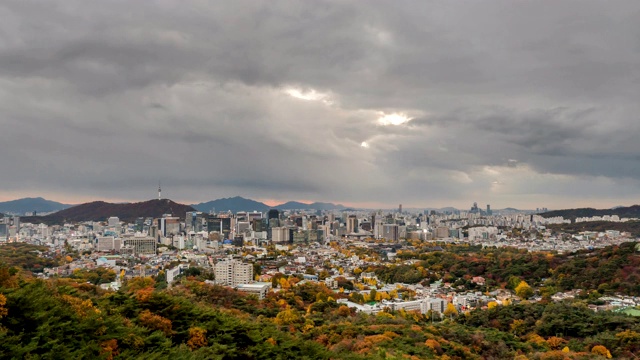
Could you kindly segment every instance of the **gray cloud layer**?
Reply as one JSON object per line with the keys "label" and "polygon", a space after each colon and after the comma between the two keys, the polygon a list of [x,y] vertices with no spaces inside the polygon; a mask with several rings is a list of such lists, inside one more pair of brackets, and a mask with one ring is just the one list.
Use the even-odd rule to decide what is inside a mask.
{"label": "gray cloud layer", "polygon": [[[481,2],[423,1],[113,1],[90,2],[82,0],[51,1],[9,0],[0,4],[0,196],[45,195],[72,200],[76,198],[151,199],[157,181],[161,178],[168,196],[179,201],[201,201],[238,194],[261,199],[299,199],[376,205],[403,203],[410,206],[465,205],[475,200],[501,206],[546,207],[632,203],[639,193],[640,123],[640,4],[636,1],[503,1]],[[398,125],[382,125],[378,118],[394,112],[413,119]]]}

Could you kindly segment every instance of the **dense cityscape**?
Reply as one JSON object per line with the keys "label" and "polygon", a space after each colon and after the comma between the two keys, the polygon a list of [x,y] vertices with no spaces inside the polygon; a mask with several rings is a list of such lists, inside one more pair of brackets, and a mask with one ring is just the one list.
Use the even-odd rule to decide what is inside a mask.
{"label": "dense cityscape", "polygon": [[231,1],[165,0],[3,0],[0,7],[0,359],[191,360],[469,360],[638,360],[640,356],[640,119],[640,1],[440,0],[235,0]]}
{"label": "dense cityscape", "polygon": [[[84,221],[51,225],[34,222],[23,222],[19,215],[5,216],[0,224],[0,247],[31,246],[44,261],[30,264],[28,268],[36,278],[44,280],[65,279],[98,287],[107,294],[120,293],[141,279],[149,279],[157,291],[185,288],[199,281],[213,289],[220,287],[268,302],[300,289],[328,294],[339,311],[372,315],[419,314],[432,323],[445,324],[464,314],[520,304],[580,302],[593,314],[612,312],[640,316],[640,289],[631,276],[630,283],[614,285],[614,279],[598,279],[595,288],[584,287],[574,279],[568,283],[554,274],[552,262],[532,264],[540,269],[514,270],[516,259],[499,271],[507,274],[498,274],[484,268],[472,269],[444,260],[449,256],[488,256],[495,251],[518,257],[555,257],[583,255],[628,244],[634,247],[631,254],[640,252],[636,235],[617,230],[566,232],[548,226],[588,222],[586,218],[565,219],[560,216],[545,217],[546,208],[522,213],[514,209],[493,212],[489,205],[480,210],[475,202],[468,211],[403,211],[401,204],[396,210],[320,210],[304,209],[256,211],[189,211],[184,214],[164,214],[160,217],[139,217],[129,223],[111,215],[104,221]],[[592,218],[593,223],[609,222],[635,223],[638,219],[607,215]],[[274,317],[277,324],[282,313],[291,305],[287,305]],[[159,195],[158,203],[169,202]],[[561,336],[554,341],[567,342]]]}

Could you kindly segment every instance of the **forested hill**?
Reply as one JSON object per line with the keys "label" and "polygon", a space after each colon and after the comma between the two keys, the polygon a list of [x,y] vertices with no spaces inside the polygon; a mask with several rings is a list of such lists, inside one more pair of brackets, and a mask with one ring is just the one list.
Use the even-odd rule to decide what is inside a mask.
{"label": "forested hill", "polygon": [[414,283],[421,282],[426,276],[430,281],[442,279],[455,285],[468,284],[472,276],[483,276],[490,286],[501,287],[508,286],[513,278],[522,279],[531,284],[540,284],[544,282],[543,292],[552,292],[577,289],[590,290],[597,290],[604,294],[613,294],[617,292],[629,295],[640,296],[640,253],[637,249],[638,242],[629,242],[618,245],[592,250],[582,250],[572,254],[556,254],[541,252],[532,253],[525,250],[509,248],[476,248],[471,251],[455,253],[456,249],[444,248],[452,251],[424,252],[420,253],[404,251],[396,255],[400,259],[406,260],[415,259],[419,261],[411,265],[378,266],[373,269],[381,280],[392,283],[397,282]]}
{"label": "forested hill", "polygon": [[607,221],[590,221],[588,222],[583,222],[567,224],[553,224],[547,225],[547,228],[558,231],[574,234],[585,231],[603,232],[609,230],[615,230],[623,232],[628,232],[635,237],[640,237],[640,221],[613,222]]}
{"label": "forested hill", "polygon": [[163,276],[129,279],[119,292],[106,292],[89,282],[82,272],[74,272],[72,278],[37,279],[12,267],[3,266],[0,261],[0,358],[121,359],[403,359],[580,359],[630,358],[640,350],[640,319],[612,312],[592,312],[583,302],[564,303],[542,302],[489,307],[465,313],[447,308],[445,319],[421,312],[385,310],[375,315],[359,313],[336,301],[348,295],[328,289],[323,283],[303,283],[295,276],[281,278],[281,289],[262,300],[229,288],[206,284],[201,274],[182,279],[169,290]]}
{"label": "forested hill", "polygon": [[168,199],[157,200],[156,199],[143,202],[119,204],[100,201],[91,202],[75,206],[46,216],[24,217],[22,221],[27,222],[51,224],[60,224],[64,222],[95,221],[104,221],[113,216],[119,217],[121,221],[133,222],[137,217],[151,217],[156,218],[160,217],[164,214],[171,214],[178,217],[184,218],[187,211],[196,211],[190,206],[174,202]]}
{"label": "forested hill", "polygon": [[578,217],[586,217],[610,215],[617,215],[621,218],[640,218],[640,205],[634,205],[629,207],[622,207],[611,209],[578,208],[574,209],[556,210],[543,213],[540,215],[546,218],[561,216],[566,219],[574,220]]}

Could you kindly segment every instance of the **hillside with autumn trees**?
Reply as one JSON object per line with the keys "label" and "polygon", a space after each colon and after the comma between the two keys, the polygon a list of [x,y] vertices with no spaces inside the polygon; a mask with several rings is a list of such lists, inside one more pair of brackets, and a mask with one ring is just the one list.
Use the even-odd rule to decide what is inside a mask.
{"label": "hillside with autumn trees", "polygon": [[551,252],[530,252],[525,249],[503,248],[486,248],[469,246],[445,245],[447,251],[402,251],[396,257],[406,260],[417,260],[414,264],[371,267],[384,282],[426,283],[439,280],[451,283],[455,286],[462,285],[473,288],[472,278],[479,275],[487,279],[485,288],[513,288],[515,280],[524,280],[530,284],[540,285],[542,294],[552,294],[556,292],[575,289],[596,290],[604,294],[622,293],[627,295],[640,296],[640,253],[637,249],[638,242],[630,242],[594,250],[583,250],[570,254],[558,254]]}
{"label": "hillside with autumn trees", "polygon": [[[640,350],[640,319],[614,312],[593,312],[587,308],[587,299],[556,303],[546,300],[536,303],[522,302],[459,313],[455,308],[447,310],[443,319],[428,313],[385,310],[375,315],[359,313],[336,301],[348,295],[328,289],[324,284],[303,282],[296,276],[278,276],[278,292],[271,293],[263,300],[228,288],[205,283],[201,277],[187,277],[170,289],[162,285],[162,276],[129,279],[118,292],[106,291],[86,280],[91,274],[70,278],[38,279],[15,263],[0,265],[0,358],[195,359],[506,359],[580,359],[631,358]],[[559,272],[578,278],[576,268],[589,269],[599,264],[589,260],[591,255],[608,259],[618,267],[633,259],[632,251],[624,246],[604,250],[595,254],[586,252],[567,256],[529,254],[514,250],[487,249],[478,251],[438,252],[418,255],[423,259],[409,268],[377,269],[381,276],[401,277],[405,271],[438,278],[443,273],[464,280],[463,270],[486,275],[491,271],[507,267],[493,274],[492,280],[509,287],[514,277],[532,279],[550,275],[540,269],[547,265],[552,269],[550,280]],[[568,285],[558,281],[557,286]]]}

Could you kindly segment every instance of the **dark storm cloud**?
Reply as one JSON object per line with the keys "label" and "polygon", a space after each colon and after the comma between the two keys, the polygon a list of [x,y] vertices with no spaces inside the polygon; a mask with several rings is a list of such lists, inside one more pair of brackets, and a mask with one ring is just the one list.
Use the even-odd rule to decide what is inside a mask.
{"label": "dark storm cloud", "polygon": [[[2,197],[20,194],[142,199],[152,197],[158,178],[173,189],[172,198],[193,202],[237,194],[259,198],[425,205],[465,204],[476,198],[515,206],[571,204],[583,192],[601,204],[638,195],[640,146],[635,137],[640,131],[638,96],[640,92],[640,5],[634,1],[607,4],[597,1],[524,2],[376,1],[257,1],[212,2],[198,1],[46,1],[12,0],[0,4],[0,166],[3,170]],[[391,114],[396,126],[378,119]]]}

